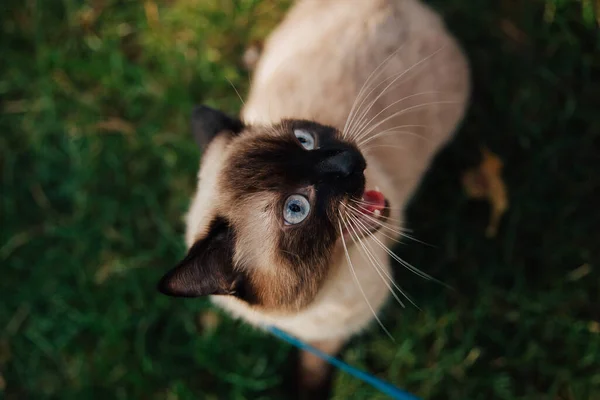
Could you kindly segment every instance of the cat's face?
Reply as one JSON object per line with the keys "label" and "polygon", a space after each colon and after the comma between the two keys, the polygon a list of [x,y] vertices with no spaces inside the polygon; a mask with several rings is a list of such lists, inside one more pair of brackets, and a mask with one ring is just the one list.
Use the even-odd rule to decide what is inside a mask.
{"label": "cat's face", "polygon": [[298,310],[312,301],[332,268],[332,256],[339,247],[344,230],[340,209],[353,205],[363,215],[364,226],[371,231],[378,227],[371,222],[384,217],[385,199],[377,192],[365,192],[365,160],[359,149],[333,128],[307,121],[288,120],[272,126],[245,126],[239,121],[206,107],[195,109],[192,125],[197,141],[204,150],[199,176],[198,192],[188,219],[188,232],[193,242],[185,259],[161,280],[158,288],[167,295],[191,297],[207,295],[232,295],[254,306],[272,310]]}

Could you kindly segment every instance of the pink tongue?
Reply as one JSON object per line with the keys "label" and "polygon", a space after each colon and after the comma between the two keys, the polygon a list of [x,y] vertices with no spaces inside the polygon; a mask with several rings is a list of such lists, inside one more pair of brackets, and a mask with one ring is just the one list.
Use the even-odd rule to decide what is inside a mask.
{"label": "pink tongue", "polygon": [[385,207],[385,197],[381,192],[373,190],[368,191],[364,192],[363,197],[363,205],[362,203],[363,208],[367,210],[372,213],[377,210],[382,211]]}

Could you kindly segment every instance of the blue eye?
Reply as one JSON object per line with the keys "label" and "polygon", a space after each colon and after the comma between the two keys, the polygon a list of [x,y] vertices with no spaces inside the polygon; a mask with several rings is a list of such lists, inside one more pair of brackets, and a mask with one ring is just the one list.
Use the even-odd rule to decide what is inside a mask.
{"label": "blue eye", "polygon": [[284,206],[283,215],[284,219],[286,223],[292,225],[297,224],[305,220],[309,213],[310,209],[310,204],[307,198],[301,195],[292,195],[287,198]]}
{"label": "blue eye", "polygon": [[313,150],[315,147],[315,141],[313,135],[306,131],[298,129],[296,129],[295,131],[294,129],[294,134],[302,146],[307,150]]}

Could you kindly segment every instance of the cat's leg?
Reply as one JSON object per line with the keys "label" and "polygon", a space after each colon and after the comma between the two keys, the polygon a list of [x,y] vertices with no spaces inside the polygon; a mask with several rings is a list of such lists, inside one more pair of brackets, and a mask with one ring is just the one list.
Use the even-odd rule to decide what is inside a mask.
{"label": "cat's leg", "polygon": [[[300,351],[299,358],[299,368],[298,375],[300,390],[305,398],[309,398],[312,400],[329,398],[333,370],[330,364],[313,354],[306,351]],[[341,350],[345,342],[342,338],[309,343],[311,346],[331,356],[336,356]]]}

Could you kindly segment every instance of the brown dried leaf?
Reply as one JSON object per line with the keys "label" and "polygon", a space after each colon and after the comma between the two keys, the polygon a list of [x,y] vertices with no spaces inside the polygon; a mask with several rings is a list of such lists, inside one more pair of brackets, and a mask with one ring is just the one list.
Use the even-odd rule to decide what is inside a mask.
{"label": "brown dried leaf", "polygon": [[507,19],[502,19],[500,22],[500,27],[504,34],[510,38],[510,39],[519,44],[526,44],[530,41],[528,36],[524,32],[524,31],[519,28],[511,21]]}
{"label": "brown dried leaf", "polygon": [[95,125],[96,129],[104,131],[110,131],[121,132],[127,134],[134,134],[135,130],[134,126],[130,123],[126,121],[119,118],[110,118],[107,120],[99,122]]}
{"label": "brown dried leaf", "polygon": [[98,15],[94,9],[90,7],[86,7],[79,11],[79,12],[76,16],[78,22],[82,29],[87,31],[91,29],[98,17]]}
{"label": "brown dried leaf", "polygon": [[106,7],[105,0],[95,0],[86,2],[87,4],[75,13],[76,20],[84,31],[91,31],[93,28],[96,22]]}
{"label": "brown dried leaf", "polygon": [[28,102],[24,100],[17,100],[13,101],[8,101],[4,102],[3,109],[3,113],[7,114],[11,114],[24,113],[28,111],[29,111],[30,107],[28,106]]}
{"label": "brown dried leaf", "polygon": [[462,178],[463,186],[469,198],[480,199],[487,199],[490,203],[492,208],[489,223],[486,232],[486,237],[495,237],[502,216],[508,208],[508,199],[506,186],[503,181],[501,175],[503,164],[499,157],[485,148],[482,148],[483,159],[479,166],[465,172]]}
{"label": "brown dried leaf", "polygon": [[150,0],[148,0],[144,3],[144,7],[147,21],[148,21],[148,25],[152,28],[156,28],[159,22],[159,13],[157,5],[154,1]]}
{"label": "brown dried leaf", "polygon": [[568,280],[573,281],[577,281],[583,278],[591,273],[593,271],[590,265],[591,264],[585,263],[584,264],[572,271],[568,273],[567,278]]}
{"label": "brown dried leaf", "polygon": [[211,332],[215,330],[220,323],[220,319],[219,315],[215,312],[211,310],[208,310],[198,315],[198,322],[201,328],[202,329]]}

